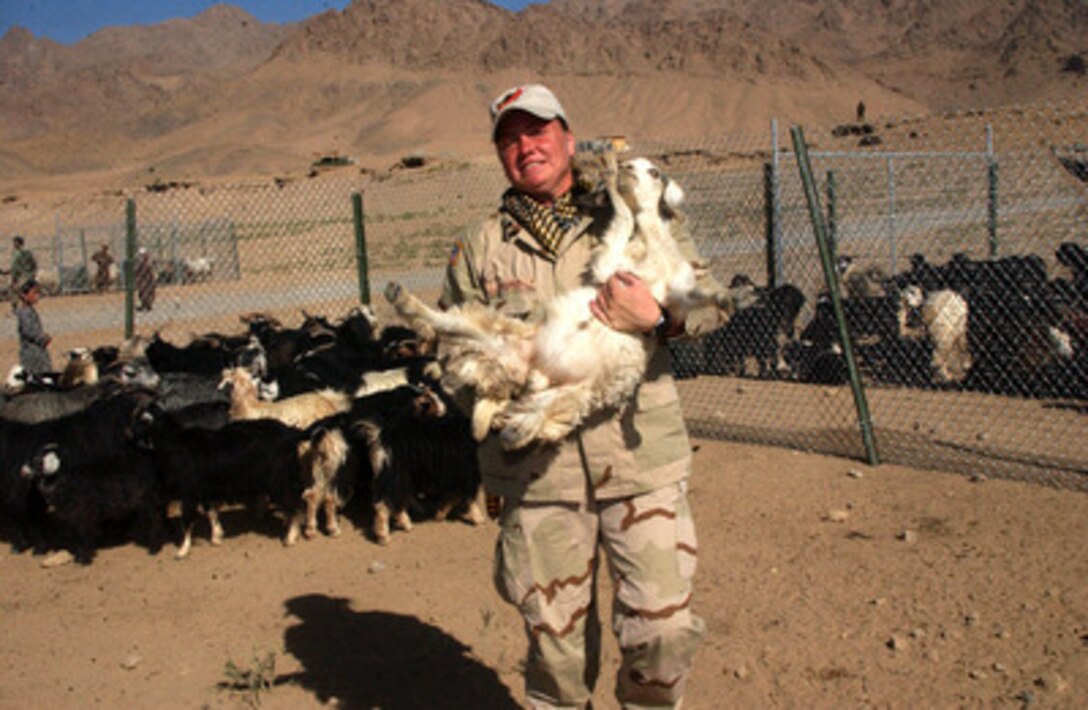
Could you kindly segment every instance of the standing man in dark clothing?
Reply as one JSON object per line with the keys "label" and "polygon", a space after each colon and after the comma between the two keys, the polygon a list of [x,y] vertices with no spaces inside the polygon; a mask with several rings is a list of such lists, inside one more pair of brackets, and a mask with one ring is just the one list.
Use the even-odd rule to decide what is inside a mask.
{"label": "standing man in dark clothing", "polygon": [[110,281],[110,269],[114,262],[114,258],[109,252],[109,248],[108,244],[102,244],[99,250],[91,257],[96,266],[96,271],[94,281],[94,292],[101,293],[109,289]]}
{"label": "standing man in dark clothing", "polygon": [[40,298],[40,286],[36,280],[31,279],[24,282],[18,290],[18,302],[15,308],[15,312],[18,323],[19,349],[19,364],[30,374],[39,375],[53,371],[48,348],[52,337],[45,332],[35,306]]}

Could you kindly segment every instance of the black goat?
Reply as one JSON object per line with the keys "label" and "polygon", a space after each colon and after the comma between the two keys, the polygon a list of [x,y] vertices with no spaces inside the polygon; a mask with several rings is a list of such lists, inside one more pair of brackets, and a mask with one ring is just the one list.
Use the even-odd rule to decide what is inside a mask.
{"label": "black goat", "polygon": [[169,413],[155,405],[144,408],[133,427],[133,438],[137,444],[152,451],[165,499],[180,503],[183,534],[176,556],[181,559],[190,553],[193,528],[199,508],[208,513],[212,527],[212,544],[220,544],[223,534],[215,511],[223,504],[251,504],[267,500],[279,507],[288,520],[284,543],[290,545],[297,541],[303,516],[303,492],[313,484],[300,463],[300,446],[308,441],[307,433],[270,419],[234,421],[219,429],[185,428]]}
{"label": "black goat", "polygon": [[343,453],[344,467],[340,484],[369,488],[374,508],[372,535],[381,544],[389,543],[391,523],[405,530],[412,528],[410,512],[422,504],[431,504],[434,518],[443,519],[454,509],[464,506],[466,518],[476,525],[484,520],[476,501],[480,486],[480,476],[476,456],[476,443],[471,434],[469,420],[436,388],[408,385],[357,398],[350,411],[319,423],[318,429],[337,429],[349,449]]}
{"label": "black goat", "polygon": [[758,290],[755,302],[737,311],[724,325],[707,335],[703,341],[703,367],[706,374],[723,375],[743,375],[746,360],[751,357],[756,361],[760,378],[774,377],[786,368],[781,352],[787,341],[793,338],[797,319],[806,299],[801,291],[793,285],[786,284],[775,288]]}
{"label": "black goat", "polygon": [[153,401],[155,393],[142,389],[124,388],[93,402],[85,409],[59,418],[39,423],[5,422],[0,427],[0,513],[13,527],[11,538],[14,549],[21,550],[32,545],[37,553],[47,550],[45,504],[36,488],[21,473],[21,467],[47,444],[63,441],[66,450],[75,460],[93,462],[114,459],[124,455],[128,444],[127,435],[136,412]]}
{"label": "black goat", "polygon": [[101,459],[81,460],[64,444],[50,443],[40,450],[21,468],[21,475],[33,483],[47,508],[49,518],[60,525],[63,544],[72,552],[77,562],[88,564],[93,560],[103,531],[108,524],[123,522],[136,518],[144,523],[149,549],[154,554],[161,549],[163,540],[164,502],[160,497],[153,462],[146,453],[133,447],[121,450],[115,456]]}

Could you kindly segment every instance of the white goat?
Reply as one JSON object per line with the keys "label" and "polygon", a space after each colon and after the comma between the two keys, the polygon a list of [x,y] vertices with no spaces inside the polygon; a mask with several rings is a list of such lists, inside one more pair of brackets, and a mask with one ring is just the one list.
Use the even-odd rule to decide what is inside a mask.
{"label": "white goat", "polygon": [[[900,325],[902,336],[914,338],[928,337],[932,344],[931,373],[938,384],[952,384],[962,382],[973,364],[968,341],[968,303],[962,295],[952,289],[944,289],[925,294],[919,286],[912,285],[905,288],[901,294]],[[918,309],[924,330],[920,332],[908,326],[905,313],[910,309]]]}
{"label": "white goat", "polygon": [[592,412],[626,404],[642,380],[653,343],[642,335],[617,332],[597,320],[587,307],[602,283],[619,270],[631,271],[647,283],[656,299],[681,319],[697,306],[712,304],[729,309],[727,295],[706,293],[697,287],[695,267],[681,253],[670,230],[684,191],[666,178],[652,162],[642,158],[625,161],[617,167],[615,156],[610,154],[605,171],[605,187],[615,213],[591,259],[589,282],[549,300],[541,323],[529,323],[507,317],[478,304],[467,304],[442,312],[430,308],[395,283],[389,283],[385,295],[401,316],[423,332],[429,329],[438,335],[447,384],[472,387],[478,396],[473,414],[473,434],[481,440],[491,428],[500,429],[500,441],[507,450],[519,449],[534,441],[555,442],[565,437]]}

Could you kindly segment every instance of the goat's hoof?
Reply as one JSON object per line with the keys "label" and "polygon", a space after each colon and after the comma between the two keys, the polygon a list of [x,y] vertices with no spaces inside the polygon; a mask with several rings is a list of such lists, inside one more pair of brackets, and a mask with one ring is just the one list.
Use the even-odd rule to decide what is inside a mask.
{"label": "goat's hoof", "polygon": [[316,529],[312,528],[306,528],[303,533],[303,536],[307,539],[314,539],[318,534]]}
{"label": "goat's hoof", "polygon": [[476,501],[472,501],[469,505],[464,517],[471,525],[480,525],[485,522],[486,518],[483,512]]}
{"label": "goat's hoof", "polygon": [[395,303],[402,298],[403,288],[398,282],[390,281],[387,285],[384,291],[385,298],[391,303]]}
{"label": "goat's hoof", "polygon": [[335,538],[341,537],[342,532],[342,528],[338,527],[328,529],[328,537]]}
{"label": "goat's hoof", "polygon": [[41,567],[46,569],[53,568],[70,564],[77,559],[67,550],[60,550],[47,556],[40,564]]}
{"label": "goat's hoof", "polygon": [[536,418],[520,414],[507,417],[499,436],[502,447],[508,451],[514,451],[523,448],[532,442],[539,430],[539,423]]}

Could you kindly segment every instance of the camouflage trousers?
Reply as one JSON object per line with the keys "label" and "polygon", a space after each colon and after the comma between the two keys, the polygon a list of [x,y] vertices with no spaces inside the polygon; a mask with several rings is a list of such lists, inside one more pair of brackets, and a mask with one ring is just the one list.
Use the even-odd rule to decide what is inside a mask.
{"label": "camouflage trousers", "polygon": [[622,657],[614,691],[624,708],[678,708],[695,653],[704,631],[703,621],[691,612],[692,585],[697,549],[693,522],[686,495],[686,483],[677,483],[643,494],[611,500],[564,503],[508,502],[502,512],[495,561],[495,583],[502,597],[521,611],[529,640],[526,676],[526,693],[533,708],[584,707],[591,697],[598,673],[601,635],[596,596],[596,580],[601,551],[606,559],[614,588],[612,626]]}

